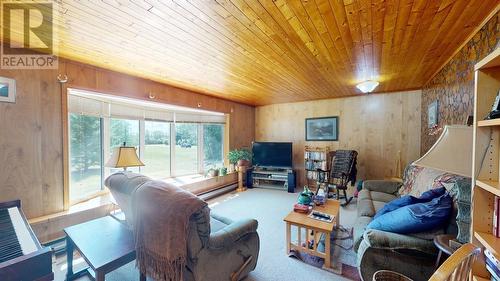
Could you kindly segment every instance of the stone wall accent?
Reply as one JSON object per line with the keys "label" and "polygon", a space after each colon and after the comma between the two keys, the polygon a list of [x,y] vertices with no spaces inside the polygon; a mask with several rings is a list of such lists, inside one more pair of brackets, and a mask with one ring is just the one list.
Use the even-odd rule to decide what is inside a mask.
{"label": "stone wall accent", "polygon": [[[422,89],[421,110],[421,146],[420,151],[422,155],[434,144],[440,134],[433,135],[429,135],[427,116],[429,104],[438,98],[439,108],[438,122],[440,126],[455,124],[465,124],[468,116],[473,114],[474,78],[474,65],[494,50],[500,46],[500,21],[499,23],[500,12],[497,12],[474,36]],[[477,118],[483,119],[484,115]]]}

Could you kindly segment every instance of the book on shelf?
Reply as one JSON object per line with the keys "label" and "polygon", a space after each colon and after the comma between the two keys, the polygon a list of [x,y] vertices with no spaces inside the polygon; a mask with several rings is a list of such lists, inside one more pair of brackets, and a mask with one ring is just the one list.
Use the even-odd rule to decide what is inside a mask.
{"label": "book on shelf", "polygon": [[321,182],[326,182],[328,179],[328,173],[326,172],[311,171],[307,171],[306,174],[306,178],[310,180],[313,180]]}
{"label": "book on shelf", "polygon": [[495,237],[500,238],[500,197],[496,196],[495,196],[494,200],[493,219],[492,225],[493,225],[492,233]]}
{"label": "book on shelf", "polygon": [[486,267],[487,271],[491,274],[491,280],[498,281],[500,281],[500,275],[497,270],[493,269],[487,262]]}
{"label": "book on shelf", "polygon": [[326,152],[316,151],[306,151],[304,157],[305,159],[314,160],[319,160],[321,161],[326,160],[327,154]]}
{"label": "book on shelf", "polygon": [[488,261],[489,261],[491,266],[494,268],[498,269],[500,272],[500,262],[492,252],[491,254],[491,251],[487,249],[484,250],[484,254],[487,262]]}
{"label": "book on shelf", "polygon": [[306,159],[305,168],[307,170],[317,170],[315,169],[327,170],[327,162],[325,161],[317,162],[319,161],[314,161]]}
{"label": "book on shelf", "polygon": [[500,262],[492,252],[485,248],[484,253],[487,271],[491,274],[491,280],[495,280],[500,281]]}

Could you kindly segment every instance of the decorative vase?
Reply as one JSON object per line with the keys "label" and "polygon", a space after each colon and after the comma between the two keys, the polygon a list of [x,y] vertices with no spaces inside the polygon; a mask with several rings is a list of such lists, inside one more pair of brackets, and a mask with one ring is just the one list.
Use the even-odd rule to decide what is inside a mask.
{"label": "decorative vase", "polygon": [[225,167],[223,167],[219,169],[219,176],[226,176],[227,174],[227,168]]}
{"label": "decorative vase", "polygon": [[238,166],[242,166],[246,167],[250,165],[250,164],[249,160],[243,159],[239,159],[241,160],[238,160],[237,164]]}
{"label": "decorative vase", "polygon": [[232,162],[229,166],[228,172],[231,173],[235,172],[235,164],[232,164]]}
{"label": "decorative vase", "polygon": [[218,176],[219,172],[218,170],[211,168],[213,169],[209,169],[207,173],[209,177],[214,177]]}
{"label": "decorative vase", "polygon": [[312,201],[313,192],[311,192],[307,186],[305,188],[304,186],[304,191],[299,194],[298,203],[301,204],[305,205],[309,205]]}

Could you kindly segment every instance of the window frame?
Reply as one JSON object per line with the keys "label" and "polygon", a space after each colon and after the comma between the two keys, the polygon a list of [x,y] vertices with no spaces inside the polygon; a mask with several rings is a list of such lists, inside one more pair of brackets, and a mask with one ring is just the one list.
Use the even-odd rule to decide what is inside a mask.
{"label": "window frame", "polygon": [[[208,168],[204,164],[204,125],[222,125],[222,153],[223,165],[225,161],[226,140],[228,131],[228,123],[180,122],[160,120],[145,118],[136,118],[124,116],[94,116],[100,120],[101,163],[102,161],[101,174],[101,183],[98,191],[90,194],[82,198],[74,199],[70,198],[71,180],[71,159],[70,155],[71,149],[71,144],[70,140],[71,130],[70,118],[71,114],[79,114],[67,111],[67,132],[68,162],[67,166],[68,172],[68,185],[67,189],[69,206],[80,203],[105,194],[110,192],[104,187],[104,181],[111,173],[110,168],[105,166],[107,160],[106,156],[111,154],[111,119],[134,120],[139,121],[139,138],[138,155],[141,160],[143,160],[145,145],[145,122],[148,121],[170,123],[170,137],[169,141],[170,145],[170,176],[159,179],[161,180],[183,176],[196,175],[205,175]],[[176,124],[181,124],[183,123],[196,124],[197,128],[197,172],[185,174],[176,174],[175,150],[176,138]],[[142,172],[140,166],[138,172]],[[87,114],[80,115],[93,116]]]}

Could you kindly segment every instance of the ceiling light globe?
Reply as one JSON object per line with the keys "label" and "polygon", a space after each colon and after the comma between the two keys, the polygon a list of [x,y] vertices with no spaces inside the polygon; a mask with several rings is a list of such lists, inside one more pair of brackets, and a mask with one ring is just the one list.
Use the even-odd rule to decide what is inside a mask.
{"label": "ceiling light globe", "polygon": [[379,82],[371,80],[367,80],[356,85],[356,86],[361,92],[365,93],[369,93],[373,91],[379,84]]}

